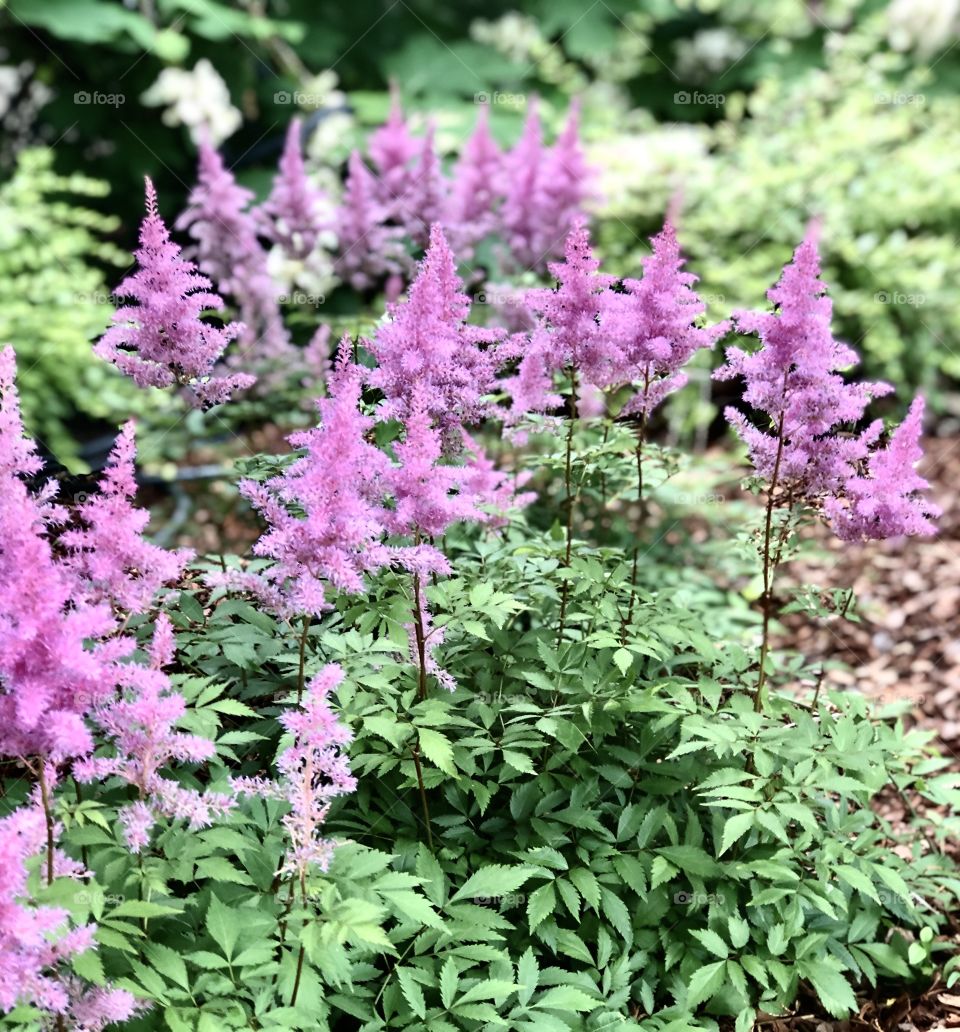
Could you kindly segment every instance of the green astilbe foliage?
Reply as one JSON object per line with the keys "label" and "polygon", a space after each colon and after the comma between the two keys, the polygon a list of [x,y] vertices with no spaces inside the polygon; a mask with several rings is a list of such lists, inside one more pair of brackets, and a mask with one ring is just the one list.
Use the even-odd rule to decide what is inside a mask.
{"label": "green astilbe foliage", "polygon": [[[499,537],[457,530],[444,542],[456,572],[426,589],[436,629],[434,659],[457,684],[452,694],[431,676],[426,700],[418,700],[417,668],[409,653],[410,587],[406,577],[381,573],[365,598],[344,598],[303,638],[306,675],[333,661],[346,671],[336,703],[355,736],[349,756],[358,791],[335,802],[324,831],[340,841],[330,872],[312,874],[304,897],[278,876],[284,837],[276,804],[250,801],[221,828],[196,835],[172,830],[162,836],[141,869],[98,829],[74,840],[89,843],[99,882],[108,894],[140,892],[181,914],[150,914],[149,947],[130,941],[147,959],[106,951],[109,977],[161,1004],[132,1029],[193,1028],[201,1013],[228,1027],[478,1030],[717,1029],[724,1016],[747,1031],[759,1010],[777,1014],[811,992],[829,1014],[844,1015],[856,1007],[855,991],[889,982],[923,985],[950,954],[945,917],[960,894],[960,878],[938,847],[953,824],[895,827],[875,809],[876,800],[903,792],[938,806],[957,804],[956,782],[923,733],[876,717],[858,694],[774,695],[763,713],[754,712],[756,615],[732,586],[751,576],[750,552],[705,544],[677,529],[680,516],[710,518],[725,538],[747,509],[685,495],[677,460],[651,454],[650,513],[631,617],[630,543],[614,525],[603,535],[599,510],[627,489],[633,457],[620,431],[580,431],[579,525],[597,529],[576,538],[569,572],[563,571],[563,527],[516,517]],[[218,591],[183,592],[178,610],[181,692],[191,701],[190,730],[217,739],[221,773],[259,774],[285,745],[275,719],[295,698],[301,631]],[[572,582],[564,637],[556,640],[562,575]],[[288,1006],[301,942],[304,960],[296,1006]],[[780,672],[815,679],[797,660],[781,659]],[[550,439],[540,438],[536,462],[556,464]]]}
{"label": "green astilbe foliage", "polygon": [[26,427],[62,464],[82,469],[77,448],[77,419],[102,431],[107,422],[114,424],[130,409],[133,392],[106,365],[89,361],[91,341],[105,329],[112,311],[105,271],[126,264],[127,257],[105,238],[117,228],[116,220],[83,206],[107,193],[107,185],[78,174],[60,177],[53,169],[51,150],[36,149],[22,152],[11,178],[0,185],[0,341],[13,344],[17,352]]}

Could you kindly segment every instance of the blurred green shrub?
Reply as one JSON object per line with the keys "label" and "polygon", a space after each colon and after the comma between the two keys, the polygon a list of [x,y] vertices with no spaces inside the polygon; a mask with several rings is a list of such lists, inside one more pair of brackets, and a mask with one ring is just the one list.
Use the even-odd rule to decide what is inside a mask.
{"label": "blurred green shrub", "polygon": [[[104,238],[116,228],[115,220],[81,206],[77,201],[104,196],[107,185],[80,175],[59,176],[52,169],[52,151],[36,149],[22,152],[13,176],[0,186],[0,341],[14,344],[19,358],[19,380],[27,428],[57,460],[72,469],[84,469],[76,437],[95,434],[104,421],[116,422],[130,412],[134,391],[115,370],[92,356],[91,340],[105,328],[112,311],[103,269],[127,264],[128,257]],[[120,278],[111,270],[110,282]]]}
{"label": "blurred green shrub", "polygon": [[960,128],[960,100],[937,87],[928,71],[905,68],[901,58],[878,50],[867,34],[846,38],[826,69],[794,80],[771,78],[761,83],[746,105],[749,118],[734,117],[713,127],[663,127],[634,139],[601,141],[600,152],[621,155],[606,177],[603,239],[606,252],[621,269],[634,269],[646,248],[645,236],[657,229],[670,203],[678,205],[681,239],[714,317],[758,303],[812,219],[821,219],[824,274],[835,302],[837,333],[864,352],[864,374],[927,390],[935,406],[944,407],[943,384],[960,378],[960,315],[948,294],[960,275],[960,258],[954,240],[960,221],[960,198],[951,187],[960,171],[960,153],[950,140]]}

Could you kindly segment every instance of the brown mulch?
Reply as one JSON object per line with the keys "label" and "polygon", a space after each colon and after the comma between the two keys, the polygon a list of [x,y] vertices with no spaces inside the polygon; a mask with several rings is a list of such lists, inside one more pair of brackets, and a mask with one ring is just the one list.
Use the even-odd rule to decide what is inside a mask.
{"label": "brown mulch", "polygon": [[[960,769],[960,505],[960,437],[929,439],[920,472],[932,483],[931,496],[943,510],[937,537],[930,539],[903,539],[858,546],[839,546],[824,528],[815,529],[813,537],[824,546],[822,554],[792,563],[788,574],[793,584],[813,584],[825,590],[854,587],[859,623],[836,617],[819,621],[800,614],[783,617],[784,632],[776,644],[803,654],[815,666],[823,664],[823,687],[855,687],[881,704],[908,702],[908,721],[935,731],[941,748]],[[864,1000],[858,1016],[841,1021],[824,1016],[815,1000],[789,1017],[761,1019],[757,1027],[777,1032],[930,1032],[960,1028],[960,986],[947,989],[941,982],[925,990]],[[902,800],[894,796],[879,802],[886,816],[895,824],[908,821]]]}
{"label": "brown mulch", "polygon": [[[919,470],[932,484],[931,496],[943,510],[937,537],[930,539],[902,539],[859,546],[838,546],[825,529],[815,532],[827,548],[823,558],[794,562],[788,574],[794,583],[809,583],[825,589],[854,587],[860,623],[834,618],[820,622],[797,615],[783,619],[788,633],[778,643],[799,651],[812,662],[826,663],[823,686],[854,687],[882,703],[909,701],[916,723],[936,731],[944,751],[960,762],[960,506],[956,505],[960,482],[960,437],[926,441],[926,456]],[[844,664],[847,669],[829,667],[831,663]]]}

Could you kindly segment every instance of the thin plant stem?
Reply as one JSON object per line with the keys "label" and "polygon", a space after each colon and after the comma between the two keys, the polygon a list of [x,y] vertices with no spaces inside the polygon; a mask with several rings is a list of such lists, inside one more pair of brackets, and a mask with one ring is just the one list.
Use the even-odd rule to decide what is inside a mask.
{"label": "thin plant stem", "polygon": [[[295,1007],[301,982],[305,953],[304,945],[301,940],[299,947],[297,965],[294,984],[291,995],[290,1006]],[[307,904],[306,882],[304,873],[301,869],[300,876],[300,881],[301,895],[304,908],[306,908]]]}
{"label": "thin plant stem", "polygon": [[419,746],[414,745],[411,750],[415,766],[424,818],[427,835],[428,846],[432,854],[434,848],[431,827],[430,815],[419,752]]}
{"label": "thin plant stem", "polygon": [[634,608],[636,601],[638,566],[640,550],[640,533],[644,519],[644,509],[643,448],[646,442],[647,415],[645,410],[641,417],[638,430],[638,437],[635,453],[637,476],[637,494],[638,514],[631,569],[631,593],[626,617],[623,623],[622,631],[624,637],[627,628],[632,620]]}
{"label": "thin plant stem", "polygon": [[[50,794],[46,776],[45,759],[41,756],[38,761],[38,778],[45,821],[46,831],[46,876],[48,885],[52,884],[54,877],[54,828],[55,828]],[[63,1015],[59,1013],[56,1017],[56,1032],[65,1032],[65,1025]]]}
{"label": "thin plant stem", "polygon": [[418,663],[418,700],[423,702],[426,698],[427,692],[426,651],[426,640],[423,619],[420,573],[414,573],[413,578],[414,604],[414,630]]}
{"label": "thin plant stem", "polygon": [[778,485],[784,446],[784,417],[781,413],[777,431],[778,443],[776,457],[768,489],[764,528],[762,561],[763,565],[762,624],[762,636],[758,678],[754,696],[754,711],[760,713],[763,708],[766,677],[766,662],[769,650],[770,621],[772,610],[772,593],[776,563],[771,553],[774,510],[776,506],[776,492]]}
{"label": "thin plant stem", "polygon": [[54,821],[50,796],[46,775],[44,758],[40,756],[38,764],[38,778],[46,828],[46,871],[47,883],[52,884],[54,877]]}
{"label": "thin plant stem", "polygon": [[309,615],[304,615],[303,620],[302,629],[299,641],[299,659],[297,689],[297,702],[299,706],[302,702],[302,698],[305,685],[305,672],[306,646],[310,628],[310,619]]}
{"label": "thin plant stem", "polygon": [[[564,558],[564,566],[568,569],[571,561],[572,551],[574,504],[574,497],[572,485],[572,472],[573,438],[577,415],[577,396],[578,390],[576,368],[570,367],[570,378],[569,418],[566,442],[564,479],[566,508],[566,540]],[[563,638],[566,620],[570,586],[569,577],[564,577],[561,589],[561,604],[557,640],[558,647]]]}

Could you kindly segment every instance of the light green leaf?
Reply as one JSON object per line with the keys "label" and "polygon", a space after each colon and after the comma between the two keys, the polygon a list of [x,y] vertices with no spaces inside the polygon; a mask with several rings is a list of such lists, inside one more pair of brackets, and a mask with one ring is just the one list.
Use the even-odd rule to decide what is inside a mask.
{"label": "light green leaf", "polygon": [[456,776],[456,769],[453,762],[453,751],[450,741],[442,734],[432,729],[420,727],[418,731],[419,743],[424,756],[438,768],[448,774]]}

